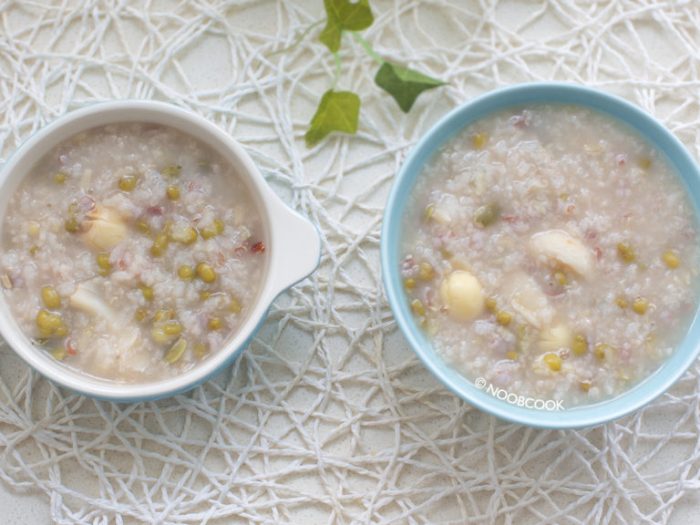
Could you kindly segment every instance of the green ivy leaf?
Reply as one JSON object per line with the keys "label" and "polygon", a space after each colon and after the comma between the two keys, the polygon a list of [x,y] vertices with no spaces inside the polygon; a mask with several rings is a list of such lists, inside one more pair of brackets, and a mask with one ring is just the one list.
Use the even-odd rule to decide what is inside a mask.
{"label": "green ivy leaf", "polygon": [[327,16],[327,20],[326,25],[320,35],[320,40],[328,47],[331,52],[337,52],[340,47],[342,32],[343,30],[354,31],[362,30],[367,28],[372,24],[374,19],[369,4],[369,0],[361,0],[354,2],[347,0],[324,0],[324,5]]}
{"label": "green ivy leaf", "polygon": [[356,133],[357,129],[360,106],[360,99],[355,93],[346,91],[334,91],[330,89],[324,94],[305,134],[306,145],[310,147],[318,143],[332,132],[337,131],[352,134]]}
{"label": "green ivy leaf", "polygon": [[338,51],[340,47],[342,33],[340,27],[336,24],[332,24],[329,17],[328,21],[326,25],[321,33],[319,37],[320,41],[328,47],[330,51],[334,52],[334,53]]}
{"label": "green ivy leaf", "polygon": [[418,96],[424,91],[429,90],[446,84],[438,79],[430,77],[419,72],[399,65],[388,62],[384,62],[375,76],[374,80],[377,85],[391,95],[396,101],[402,110],[407,113],[410,110]]}

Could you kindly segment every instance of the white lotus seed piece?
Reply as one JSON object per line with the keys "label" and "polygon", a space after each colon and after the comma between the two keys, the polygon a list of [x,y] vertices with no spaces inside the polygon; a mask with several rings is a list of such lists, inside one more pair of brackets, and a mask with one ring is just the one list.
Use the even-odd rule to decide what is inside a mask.
{"label": "white lotus seed piece", "polygon": [[568,348],[571,346],[572,338],[572,332],[565,324],[558,324],[544,329],[540,334],[539,347],[544,352],[553,352],[562,348]]}
{"label": "white lotus seed piece", "polygon": [[109,250],[126,237],[127,233],[127,227],[119,214],[115,211],[106,207],[97,207],[88,214],[84,223],[87,229],[82,235],[84,242],[94,249],[101,250]]}
{"label": "white lotus seed piece", "polygon": [[554,314],[554,312],[545,294],[535,280],[530,276],[522,272],[518,271],[503,277],[502,284],[503,295],[510,298],[511,307],[529,323],[539,329],[550,324]]}
{"label": "white lotus seed piece", "polygon": [[561,230],[547,230],[533,235],[530,240],[530,245],[531,249],[537,257],[542,257],[559,263],[569,268],[582,276],[587,277],[592,273],[594,262],[593,257],[590,251],[582,242],[565,231]]}
{"label": "white lotus seed piece", "polygon": [[447,224],[451,222],[451,217],[449,213],[443,208],[439,207],[435,207],[432,214],[431,219],[440,224]]}
{"label": "white lotus seed piece", "polygon": [[447,308],[449,314],[453,317],[460,320],[468,320],[477,316],[483,311],[484,305],[483,291],[478,279],[469,272],[465,270],[454,270],[442,282],[440,288],[440,293],[443,303]]}
{"label": "white lotus seed piece", "polygon": [[93,280],[83,282],[78,285],[75,291],[69,298],[70,306],[74,308],[82,311],[88,314],[112,320],[115,316],[115,313],[104,301],[97,290]]}

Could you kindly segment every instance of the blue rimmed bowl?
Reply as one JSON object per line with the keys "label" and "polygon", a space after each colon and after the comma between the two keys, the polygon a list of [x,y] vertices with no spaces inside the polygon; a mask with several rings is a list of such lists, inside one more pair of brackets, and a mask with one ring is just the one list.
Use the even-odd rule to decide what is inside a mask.
{"label": "blue rimmed bowl", "polygon": [[402,283],[399,268],[401,257],[400,244],[407,201],[427,162],[448,141],[470,124],[488,115],[505,109],[534,103],[571,104],[585,107],[606,114],[633,129],[665,155],[681,180],[689,195],[697,218],[700,207],[700,170],[691,156],[678,139],[656,120],[639,108],[620,98],[583,86],[553,83],[533,83],[513,86],[486,94],[459,107],[440,120],[418,143],[405,161],[396,178],[386,206],[381,237],[381,257],[383,280],[388,300],[400,329],[425,366],[448,388],[471,405],[506,420],[536,427],[561,429],[591,426],[613,420],[642,407],[667,390],[691,365],[700,351],[700,323],[697,309],[684,338],[673,354],[652,374],[615,398],[601,402],[558,411],[522,407],[512,399],[499,399],[478,380],[478,386],[447,364],[435,351],[430,341],[414,321]]}

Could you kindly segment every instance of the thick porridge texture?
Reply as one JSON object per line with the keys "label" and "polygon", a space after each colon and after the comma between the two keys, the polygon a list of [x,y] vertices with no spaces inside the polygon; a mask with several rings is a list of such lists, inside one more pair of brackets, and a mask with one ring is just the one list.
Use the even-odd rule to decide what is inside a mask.
{"label": "thick porridge texture", "polygon": [[631,130],[606,116],[578,106],[534,105],[491,115],[474,123],[453,139],[429,162],[414,189],[404,223],[401,270],[406,295],[416,319],[442,357],[469,379],[481,378],[513,394],[560,401],[568,408],[617,396],[657,369],[683,338],[697,304],[700,255],[696,218],[683,186],[662,154]]}
{"label": "thick porridge texture", "polygon": [[49,352],[56,360],[93,375],[125,383],[166,378],[180,373],[219,349],[241,324],[257,296],[267,254],[261,220],[247,187],[218,154],[192,137],[169,127],[140,123],[128,123],[95,128],[69,138],[38,162],[12,197],[3,223],[3,252],[0,258],[0,275],[5,298],[19,325],[41,351]]}

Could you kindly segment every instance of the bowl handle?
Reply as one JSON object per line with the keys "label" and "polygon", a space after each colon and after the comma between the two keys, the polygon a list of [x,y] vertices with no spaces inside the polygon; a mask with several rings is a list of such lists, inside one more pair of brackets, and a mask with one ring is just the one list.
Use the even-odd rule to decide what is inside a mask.
{"label": "bowl handle", "polygon": [[273,291],[278,294],[311,274],[319,266],[321,251],[321,243],[318,230],[311,222],[284,204],[275,194],[276,206],[271,207],[272,242],[270,247],[271,259],[270,271],[274,285]]}

